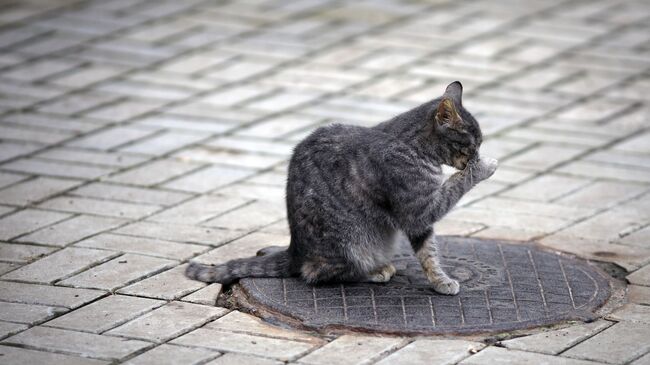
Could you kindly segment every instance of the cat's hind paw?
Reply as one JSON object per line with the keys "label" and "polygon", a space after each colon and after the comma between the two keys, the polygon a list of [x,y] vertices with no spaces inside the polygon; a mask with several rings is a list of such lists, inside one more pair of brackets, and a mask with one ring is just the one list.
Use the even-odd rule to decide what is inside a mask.
{"label": "cat's hind paw", "polygon": [[396,272],[396,268],[391,264],[390,264],[383,267],[379,270],[370,274],[368,277],[368,282],[383,283],[388,282],[393,276]]}
{"label": "cat's hind paw", "polygon": [[447,277],[436,282],[433,285],[434,290],[438,293],[446,295],[454,295],[458,294],[460,290],[460,286],[458,281],[452,279]]}

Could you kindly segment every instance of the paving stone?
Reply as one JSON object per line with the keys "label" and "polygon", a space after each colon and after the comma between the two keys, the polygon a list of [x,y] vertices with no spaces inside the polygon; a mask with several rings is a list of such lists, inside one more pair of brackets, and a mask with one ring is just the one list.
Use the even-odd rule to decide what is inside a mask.
{"label": "paving stone", "polygon": [[628,300],[632,303],[634,303],[646,305],[650,305],[650,287],[634,285],[628,285]]}
{"label": "paving stone", "polygon": [[8,240],[14,237],[33,231],[37,229],[57,222],[69,217],[68,214],[31,209],[26,209],[5,217],[0,220],[0,239],[4,240]]}
{"label": "paving stone", "polygon": [[18,239],[22,242],[36,243],[55,246],[63,246],[80,240],[86,237],[91,236],[103,231],[109,230],[125,223],[126,221],[118,219],[110,218],[87,216],[81,215],[72,218],[41,229]]}
{"label": "paving stone", "polygon": [[233,352],[272,358],[284,361],[288,361],[296,358],[314,348],[314,345],[302,342],[294,341],[242,334],[223,332],[199,328],[170,342],[174,344],[210,348],[219,351]]}
{"label": "paving stone", "polygon": [[83,179],[94,179],[109,174],[114,170],[110,168],[72,164],[66,163],[62,163],[37,159],[20,159],[3,165],[3,168],[12,171],[38,175],[46,175],[60,177]]}
{"label": "paving stone", "polygon": [[199,253],[207,251],[209,248],[205,246],[187,243],[180,243],[156,239],[112,234],[108,233],[98,235],[81,241],[75,244],[75,246],[82,247],[87,247],[127,253],[131,253],[172,259],[181,261],[189,258]]}
{"label": "paving stone", "polygon": [[17,283],[0,281],[0,300],[9,302],[44,305],[56,307],[63,307],[71,309],[75,308],[92,301],[104,295],[105,291],[59,287],[33,284]]}
{"label": "paving stone", "polygon": [[40,246],[19,244],[0,243],[0,261],[7,261],[19,263],[25,263],[33,261],[55,250],[54,248]]}
{"label": "paving stone", "polygon": [[245,236],[220,247],[214,249],[202,255],[195,258],[195,261],[206,264],[221,264],[233,259],[254,256],[258,250],[270,246],[281,246],[288,245],[290,237],[256,232]]}
{"label": "paving stone", "polygon": [[38,178],[17,184],[0,191],[0,203],[15,205],[25,205],[39,201],[51,196],[67,190],[79,184],[77,181],[43,177]]}
{"label": "paving stone", "polygon": [[45,324],[45,326],[95,333],[99,334],[116,327],[128,321],[165,304],[165,302],[151,299],[117,295],[111,295],[50,321]]}
{"label": "paving stone", "polygon": [[197,243],[206,245],[217,246],[242,236],[243,232],[220,229],[194,226],[192,225],[182,225],[167,223],[163,224],[143,222],[137,222],[115,230],[115,233],[138,236],[156,238],[179,242]]}
{"label": "paving stone", "polygon": [[[172,302],[168,304],[126,323],[125,324],[110,331],[107,334],[147,340],[157,342],[163,342],[175,338],[200,326],[226,313],[227,309],[223,308],[206,306],[196,304],[179,302]],[[191,346],[204,347],[198,343]]]}
{"label": "paving stone", "polygon": [[[6,172],[0,172],[0,188],[4,188],[8,186],[12,185],[18,182],[23,181],[27,179],[27,176],[21,174],[17,174]],[[4,196],[4,192],[0,192],[0,196]]]}
{"label": "paving stone", "polygon": [[40,283],[51,283],[71,275],[82,271],[87,268],[107,260],[119,254],[107,251],[79,248],[74,248],[70,247],[56,252],[30,264],[22,267],[7,274],[2,277],[4,279]]}
{"label": "paving stone", "polygon": [[650,353],[647,354],[632,362],[631,365],[645,365],[650,364]]}
{"label": "paving stone", "polygon": [[112,104],[99,109],[97,109],[87,114],[88,117],[115,122],[122,122],[145,114],[153,111],[161,107],[163,103],[159,101],[147,100],[142,99],[138,100],[126,100],[116,104]]}
{"label": "paving stone", "polygon": [[236,364],[259,365],[280,365],[284,363],[282,362],[273,360],[265,358],[246,355],[234,353],[227,353],[214,360],[207,363],[206,365],[219,365]]}
{"label": "paving stone", "polygon": [[64,280],[60,284],[69,286],[102,289],[112,291],[159,271],[174,266],[177,262],[172,260],[132,254],[127,253],[100,265]]}
{"label": "paving stone", "polygon": [[19,303],[0,302],[0,320],[4,321],[30,324],[34,324],[38,322],[42,322],[48,319],[63,313],[67,311],[67,309],[62,307],[57,307]]}
{"label": "paving stone", "polygon": [[243,102],[243,101],[259,97],[259,96],[270,92],[274,89],[267,87],[254,87],[245,85],[243,86],[236,87],[210,94],[199,101],[220,106],[231,106]]}
{"label": "paving stone", "polygon": [[74,87],[84,87],[115,76],[125,71],[123,68],[107,65],[90,65],[92,66],[80,69],[49,81],[52,83],[63,86]]}
{"label": "paving stone", "polygon": [[78,213],[105,216],[119,218],[131,218],[136,219],[144,217],[158,211],[162,207],[150,205],[133,204],[124,202],[119,202],[78,197],[64,196],[48,200],[38,205],[43,208],[73,213]]}
{"label": "paving stone", "polygon": [[216,283],[212,283],[193,293],[186,296],[181,299],[184,301],[189,302],[197,304],[210,305],[215,305],[218,296],[222,290],[222,284]]}
{"label": "paving stone", "polygon": [[576,161],[558,168],[557,171],[563,173],[578,176],[594,178],[612,179],[627,182],[633,182],[646,183],[650,182],[650,174],[647,170],[621,165],[609,165],[597,162],[583,161]]}
{"label": "paving stone", "polygon": [[535,231],[552,232],[558,230],[567,226],[570,222],[563,218],[553,217],[517,212],[510,212],[504,211],[497,215],[491,213],[491,209],[467,207],[458,208],[450,213],[447,217],[455,220],[480,223],[489,226],[508,227]]}
{"label": "paving stone", "polygon": [[113,337],[45,327],[33,327],[2,342],[4,343],[20,345],[38,349],[64,352],[86,357],[108,360],[120,359],[151,345],[150,343],[136,340],[127,341]]}
{"label": "paving stone", "polygon": [[571,192],[579,189],[589,184],[589,180],[562,176],[550,174],[546,174],[520,185],[501,194],[501,195],[513,198],[521,199],[534,200],[549,201],[565,195]]}
{"label": "paving stone", "polygon": [[650,324],[650,307],[643,305],[636,304],[632,303],[628,303],[617,309],[612,313],[607,315],[607,319],[619,321],[632,322],[636,322]]}
{"label": "paving stone", "polygon": [[459,363],[461,365],[497,364],[528,365],[548,365],[552,364],[575,365],[595,365],[599,363],[595,362],[575,359],[561,358],[554,357],[550,355],[519,351],[493,347],[489,347]]}
{"label": "paving stone", "polygon": [[108,364],[108,361],[104,361],[55,353],[49,352],[37,351],[29,349],[6,346],[0,346],[0,357],[2,358],[3,364],[10,365],[37,364],[66,365],[97,365]]}
{"label": "paving stone", "polygon": [[272,223],[285,217],[285,206],[277,206],[263,202],[258,201],[243,207],[237,208],[204,223],[207,226],[251,231],[255,229]]}
{"label": "paving stone", "polygon": [[635,196],[639,195],[645,191],[645,187],[636,184],[613,182],[604,182],[596,182],[584,188],[562,197],[556,200],[557,203],[570,206],[588,207],[601,209],[629,199]]}
{"label": "paving stone", "polygon": [[158,184],[170,179],[187,173],[201,166],[198,164],[173,160],[159,160],[130,170],[110,177],[108,180],[112,182],[148,186]]}
{"label": "paving stone", "polygon": [[318,349],[306,356],[299,359],[299,363],[319,365],[317,364],[330,364],[334,363],[341,364],[359,364],[378,357],[383,353],[389,352],[401,346],[405,341],[400,338],[367,337],[350,335],[344,335],[329,343],[323,347]]}
{"label": "paving stone", "polygon": [[155,129],[118,126],[78,139],[68,144],[71,146],[85,148],[106,150],[152,135],[155,131]]}
{"label": "paving stone", "polygon": [[12,323],[8,322],[0,321],[0,339],[3,338],[13,335],[22,331],[28,328],[28,326],[24,324]]}
{"label": "paving stone", "polygon": [[182,265],[153,276],[128,286],[122,289],[118,290],[118,293],[169,300],[174,300],[206,286],[204,283],[189,279],[184,274],[187,265]]}
{"label": "paving stone", "polygon": [[70,94],[47,103],[43,104],[37,108],[38,112],[51,114],[72,115],[77,114],[88,110],[117,100],[118,96],[111,94],[91,91],[89,92]]}
{"label": "paving stone", "polygon": [[285,157],[243,152],[245,151],[236,151],[221,149],[215,149],[208,146],[200,146],[186,149],[174,154],[174,157],[184,160],[206,163],[227,165],[233,167],[252,169],[264,169],[269,168],[283,161]]}
{"label": "paving stone", "polygon": [[129,167],[146,161],[149,157],[137,156],[128,154],[106,151],[90,150],[78,148],[59,147],[59,148],[50,149],[43,153],[37,155],[39,158],[44,159],[88,164],[93,165],[113,167]]}
{"label": "paving stone", "polygon": [[579,344],[563,353],[563,356],[573,358],[604,362],[614,364],[624,364],[646,353],[650,348],[650,342],[646,340],[650,337],[650,327],[643,323],[623,322],[615,325],[609,328],[595,336]]}
{"label": "paving stone", "polygon": [[86,185],[71,192],[74,195],[103,199],[116,200],[133,203],[139,203],[155,205],[172,205],[180,202],[190,197],[190,195],[184,193],[167,191],[163,190],[149,189],[104,183],[93,183]]}
{"label": "paving stone", "polygon": [[297,114],[284,114],[279,116],[256,123],[251,126],[236,132],[237,135],[244,136],[262,138],[277,138],[299,130],[304,129],[317,123],[319,119],[309,116],[304,116]]}
{"label": "paving stone", "polygon": [[[172,365],[181,363],[190,365],[203,364],[212,358],[219,356],[219,352],[201,348],[194,348],[163,344],[131,359],[124,363],[130,365]],[[245,362],[233,362],[233,363],[250,364]]]}
{"label": "paving stone", "polygon": [[613,323],[606,321],[601,320],[590,323],[575,325],[566,328],[544,332],[528,336],[520,337],[501,342],[508,349],[520,350],[530,352],[535,352],[556,355],[582,341],[609,327]]}
{"label": "paving stone", "polygon": [[25,64],[8,72],[3,73],[2,77],[20,81],[36,81],[74,68],[78,66],[79,62],[74,62],[61,59],[47,59]]}
{"label": "paving stone", "polygon": [[160,155],[165,154],[197,142],[206,138],[204,134],[175,131],[173,132],[167,132],[146,138],[124,147],[120,148],[120,151],[132,153],[155,155]]}
{"label": "paving stone", "polygon": [[191,192],[204,193],[232,183],[236,181],[241,180],[254,174],[254,171],[249,169],[235,168],[214,165],[197,171],[193,173],[173,180],[163,185],[164,187],[172,189]]}
{"label": "paving stone", "polygon": [[158,222],[166,222],[178,224],[199,224],[221,214],[231,211],[246,204],[248,201],[240,198],[227,196],[203,196],[190,200],[153,216],[147,219]]}
{"label": "paving stone", "polygon": [[266,323],[257,317],[237,311],[233,311],[216,320],[205,325],[203,328],[208,329],[237,333],[241,333],[253,335],[261,335],[269,337],[308,342],[319,344],[323,341],[318,338],[304,333],[273,326]]}
{"label": "paving stone", "polygon": [[461,340],[416,340],[403,348],[389,355],[377,363],[378,365],[399,364],[418,364],[422,363],[439,364],[455,364],[461,360],[469,356],[474,352],[481,350],[485,345],[481,343]]}
{"label": "paving stone", "polygon": [[527,151],[503,162],[504,165],[525,169],[542,170],[546,169],[562,162],[571,160],[585,150],[581,148],[544,145]]}

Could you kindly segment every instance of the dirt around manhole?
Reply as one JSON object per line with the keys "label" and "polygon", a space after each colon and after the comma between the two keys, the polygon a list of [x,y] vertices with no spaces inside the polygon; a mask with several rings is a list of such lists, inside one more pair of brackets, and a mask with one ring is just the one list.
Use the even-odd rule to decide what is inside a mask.
{"label": "dirt around manhole", "polygon": [[458,296],[446,296],[435,293],[431,288],[411,250],[404,245],[393,261],[399,272],[386,284],[362,283],[310,286],[298,278],[277,279],[273,278],[242,279],[235,291],[240,305],[275,322],[285,322],[291,325],[322,331],[353,330],[406,334],[466,334],[503,332],[548,325],[571,320],[591,320],[596,318],[595,311],[606,302],[611,292],[610,277],[594,265],[582,260],[542,250],[531,245],[514,245],[496,241],[457,237],[441,237],[442,261],[448,273],[462,284]]}

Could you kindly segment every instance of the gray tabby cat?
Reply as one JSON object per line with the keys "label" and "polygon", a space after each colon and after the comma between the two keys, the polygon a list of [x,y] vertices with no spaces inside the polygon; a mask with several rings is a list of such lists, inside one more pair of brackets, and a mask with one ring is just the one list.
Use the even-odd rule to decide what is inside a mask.
{"label": "gray tabby cat", "polygon": [[[288,249],[273,247],[263,250],[265,255],[233,260],[215,267],[191,263],[186,272],[189,277],[206,282],[228,283],[243,277],[284,277],[299,275],[309,283],[355,281],[388,282],[396,271],[391,262],[397,237],[400,231],[407,237],[435,291],[444,294],[453,295],[459,293],[459,284],[444,272],[438,258],[433,224],[438,221],[475,185],[491,176],[497,168],[497,161],[478,156],[482,136],[478,123],[462,105],[462,84],[455,82],[447,87],[444,95],[371,128],[337,124],[319,128],[297,146],[290,161],[286,200],[291,237]],[[443,182],[442,164],[453,166],[459,171]]]}

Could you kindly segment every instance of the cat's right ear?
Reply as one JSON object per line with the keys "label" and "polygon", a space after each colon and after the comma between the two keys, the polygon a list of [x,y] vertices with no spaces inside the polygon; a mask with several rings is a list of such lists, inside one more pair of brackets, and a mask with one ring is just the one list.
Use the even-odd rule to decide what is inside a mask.
{"label": "cat's right ear", "polygon": [[451,99],[457,103],[457,105],[462,105],[462,96],[463,88],[462,84],[458,81],[454,81],[447,86],[444,95],[443,93],[443,98],[447,98]]}
{"label": "cat's right ear", "polygon": [[437,108],[435,115],[435,119],[436,123],[440,126],[455,127],[461,124],[462,121],[460,116],[457,111],[453,100],[447,97],[443,97],[440,102]]}

